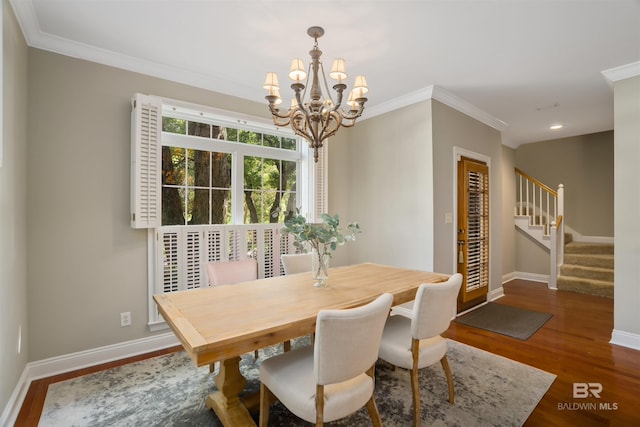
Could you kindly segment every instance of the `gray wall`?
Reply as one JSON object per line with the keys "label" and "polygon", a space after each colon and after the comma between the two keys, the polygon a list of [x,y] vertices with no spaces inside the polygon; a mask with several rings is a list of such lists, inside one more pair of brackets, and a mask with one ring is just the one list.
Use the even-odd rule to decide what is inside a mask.
{"label": "gray wall", "polygon": [[[431,106],[429,102],[421,102],[390,113],[363,121],[331,141],[329,146],[330,160],[330,208],[331,212],[347,213],[349,220],[360,222],[363,231],[357,241],[348,244],[349,263],[368,261],[424,270],[433,270],[433,219],[431,124]],[[342,172],[336,169],[336,157],[342,157]],[[341,180],[333,179],[337,172]]]}
{"label": "gray wall", "polygon": [[[0,412],[5,408],[28,361],[29,347],[26,339],[29,329],[27,318],[27,250],[26,246],[27,234],[26,222],[27,212],[26,196],[27,186],[27,91],[27,47],[10,5],[3,0],[3,20],[2,24],[3,54],[3,119],[1,148],[2,152],[2,164],[0,168]],[[18,355],[19,328],[22,333],[22,348]]]}
{"label": "gray wall", "polygon": [[502,218],[501,229],[502,253],[503,257],[502,262],[502,268],[503,282],[505,275],[516,272],[517,253],[515,244],[516,236],[514,213],[515,201],[515,177],[514,173],[515,161],[515,150],[505,145],[502,145],[502,159],[501,163],[502,179]]}
{"label": "gray wall", "polygon": [[[29,360],[37,360],[140,338],[150,335],[147,328],[147,235],[145,230],[134,230],[129,227],[130,173],[130,100],[133,93],[138,92],[198,103],[254,115],[266,115],[266,106],[191,87],[34,49],[29,49],[29,96],[28,203],[27,218],[29,229],[27,242],[29,265]],[[131,311],[133,326],[122,328],[119,323],[119,312]]]}
{"label": "gray wall", "polygon": [[[387,114],[366,120],[331,141],[329,146],[330,164],[331,212],[348,212],[350,219],[359,221],[364,231],[358,241],[349,245],[349,262],[370,261],[452,274],[455,268],[455,224],[445,224],[445,213],[455,213],[455,168],[454,147],[462,148],[491,158],[490,178],[491,182],[491,290],[501,286],[502,266],[502,238],[501,234],[503,211],[502,192],[501,141],[499,132],[439,102],[430,100],[415,104]],[[334,173],[334,162],[340,162],[349,171]]]}
{"label": "gray wall", "polygon": [[640,195],[638,191],[640,184],[640,174],[638,174],[638,159],[640,159],[640,76],[614,82],[615,169],[615,284],[614,329],[621,332],[623,337],[628,333],[635,334],[636,348],[640,347],[640,283],[640,229],[637,222],[640,217]]}
{"label": "gray wall", "polygon": [[559,183],[565,186],[565,224],[584,236],[594,236],[613,237],[614,219],[613,181],[614,175],[614,138],[613,131],[598,133],[521,145],[516,150],[516,165],[522,170],[552,188],[557,190]]}

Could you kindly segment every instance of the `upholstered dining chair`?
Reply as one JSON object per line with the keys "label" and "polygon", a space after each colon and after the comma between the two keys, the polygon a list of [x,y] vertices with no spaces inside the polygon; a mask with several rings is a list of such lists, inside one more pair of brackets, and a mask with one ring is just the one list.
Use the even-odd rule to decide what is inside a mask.
{"label": "upholstered dining chair", "polygon": [[443,283],[430,283],[422,284],[417,291],[411,316],[397,315],[390,316],[384,328],[379,350],[379,358],[396,366],[410,370],[414,409],[414,426],[419,426],[421,417],[420,402],[420,391],[418,379],[418,370],[440,361],[448,383],[449,402],[454,404],[454,387],[452,373],[446,356],[447,346],[447,340],[441,336],[448,328],[452,319],[455,315],[457,296],[462,283],[462,274],[456,273]]}
{"label": "upholstered dining chair", "polygon": [[297,417],[320,426],[325,422],[329,422],[348,416],[366,405],[374,426],[381,426],[381,419],[374,398],[374,373],[381,336],[393,299],[391,294],[385,293],[372,302],[363,306],[341,310],[321,310],[316,317],[315,344],[275,356],[262,362],[260,369],[260,411],[259,426],[264,427],[268,425],[270,404],[277,399]]}
{"label": "upholstered dining chair", "polygon": [[281,261],[286,275],[299,273],[304,272],[310,272],[312,268],[312,253],[302,253],[298,254],[285,254],[281,256]]}
{"label": "upholstered dining chair", "polygon": [[[233,284],[246,281],[256,280],[258,277],[258,265],[256,259],[248,259],[236,261],[220,261],[210,262],[205,265],[209,285],[210,287]],[[259,355],[256,349],[253,356],[257,359]],[[210,372],[214,371],[214,364],[210,364]]]}

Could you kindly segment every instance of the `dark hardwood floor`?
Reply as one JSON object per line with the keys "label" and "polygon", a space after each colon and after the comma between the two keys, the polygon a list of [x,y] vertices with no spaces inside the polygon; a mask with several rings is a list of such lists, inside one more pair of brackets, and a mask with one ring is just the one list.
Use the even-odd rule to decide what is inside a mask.
{"label": "dark hardwood floor", "polygon": [[[527,421],[524,426],[640,426],[640,351],[609,344],[613,323],[613,301],[607,298],[587,296],[575,293],[549,290],[545,284],[520,280],[514,280],[504,285],[505,296],[495,302],[537,311],[552,313],[553,317],[529,340],[523,341],[459,324],[453,322],[446,335],[450,338],[535,367],[557,375],[557,378]],[[154,356],[180,350],[176,347],[169,349],[35,381],[31,384],[15,426],[37,426],[49,384],[93,372]],[[573,398],[573,383],[598,383],[603,386],[599,398]]]}

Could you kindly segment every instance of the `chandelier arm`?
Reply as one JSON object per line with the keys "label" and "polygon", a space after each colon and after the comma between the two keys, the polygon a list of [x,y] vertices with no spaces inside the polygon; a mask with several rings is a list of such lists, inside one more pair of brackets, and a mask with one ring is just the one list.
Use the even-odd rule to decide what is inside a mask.
{"label": "chandelier arm", "polygon": [[290,117],[286,119],[281,121],[276,115],[272,116],[273,122],[276,126],[283,127],[289,125],[291,121]]}
{"label": "chandelier arm", "polygon": [[[319,63],[322,73],[321,73],[323,80],[328,99],[330,100],[332,105],[335,105],[334,101],[331,95],[327,81],[324,69],[323,64],[324,63],[320,62]],[[332,107],[332,111],[336,110],[335,106],[333,109]]]}
{"label": "chandelier arm", "polygon": [[279,108],[275,107],[276,106],[269,105],[269,108],[272,115],[275,118],[287,119],[291,117],[292,113],[291,110],[287,110],[287,112],[285,113],[281,113]]}
{"label": "chandelier arm", "polygon": [[295,133],[305,138],[310,143],[315,140],[315,136],[309,132],[309,128],[306,113],[303,109],[297,109],[292,115],[291,122],[291,126]]}
{"label": "chandelier arm", "polygon": [[[342,122],[342,118],[340,114],[334,111],[333,111],[328,114],[327,118],[323,122],[323,126],[320,135],[319,140],[323,141],[330,137],[334,135],[340,127]],[[333,123],[333,126],[330,125]]]}

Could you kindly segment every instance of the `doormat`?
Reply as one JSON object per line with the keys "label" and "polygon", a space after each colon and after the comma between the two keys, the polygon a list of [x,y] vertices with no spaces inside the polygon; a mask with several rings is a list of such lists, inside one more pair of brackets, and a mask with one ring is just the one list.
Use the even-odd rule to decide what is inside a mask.
{"label": "doormat", "polygon": [[514,307],[502,304],[494,303],[489,302],[485,305],[467,314],[455,319],[455,322],[508,336],[522,340],[527,340],[547,322],[552,316],[551,314],[538,312]]}

